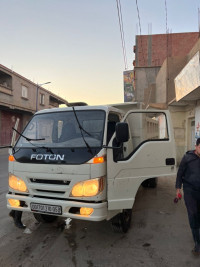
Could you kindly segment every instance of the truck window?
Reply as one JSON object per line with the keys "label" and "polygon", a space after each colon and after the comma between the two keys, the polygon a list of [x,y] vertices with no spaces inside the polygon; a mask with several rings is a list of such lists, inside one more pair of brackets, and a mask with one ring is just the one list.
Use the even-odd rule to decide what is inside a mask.
{"label": "truck window", "polygon": [[[38,120],[32,120],[31,123],[29,123],[26,129],[26,137],[30,138],[31,139],[45,139],[45,142],[51,143],[52,141],[53,119],[48,118],[45,120],[41,119],[43,118],[38,118]],[[29,144],[27,143],[29,142],[22,137],[19,139],[25,144]]]}
{"label": "truck window", "polygon": [[[17,154],[21,156],[19,160],[29,162],[31,157],[33,158],[32,152],[39,154],[51,153],[53,155],[64,155],[60,158],[65,158],[64,164],[78,164],[86,162],[95,155],[102,149],[103,137],[105,121],[105,112],[102,110],[77,110],[75,115],[73,111],[52,112],[36,114],[32,119],[24,130],[23,135],[30,139],[35,139],[30,141],[21,136],[15,146],[17,152],[20,148],[20,151],[14,155],[17,159]],[[49,163],[45,160],[39,163]],[[51,156],[51,159],[55,158],[58,156]],[[55,163],[56,160],[51,162],[50,163]],[[32,159],[31,163],[35,163]],[[49,157],[45,156],[44,159]],[[77,122],[76,115],[78,119]]]}
{"label": "truck window", "polygon": [[153,113],[145,112],[131,112],[133,113],[129,113],[125,121],[129,124],[130,132],[130,138],[128,142],[124,143],[123,154],[123,159],[129,158],[140,146],[147,142],[151,142],[155,140],[157,141],[162,140],[168,140],[169,136],[168,135],[167,123],[165,114],[160,112],[151,112]]}
{"label": "truck window", "polygon": [[114,113],[109,113],[108,118],[107,133],[107,140],[106,144],[107,142],[107,146],[109,142],[113,135],[115,131],[115,127],[116,123],[120,121],[119,115]]}

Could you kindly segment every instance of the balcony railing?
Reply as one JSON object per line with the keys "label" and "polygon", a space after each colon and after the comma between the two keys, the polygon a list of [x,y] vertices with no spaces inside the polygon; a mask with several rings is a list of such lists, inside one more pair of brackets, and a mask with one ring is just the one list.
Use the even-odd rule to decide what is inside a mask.
{"label": "balcony railing", "polygon": [[10,95],[12,95],[12,89],[1,84],[0,85],[0,92],[3,93]]}

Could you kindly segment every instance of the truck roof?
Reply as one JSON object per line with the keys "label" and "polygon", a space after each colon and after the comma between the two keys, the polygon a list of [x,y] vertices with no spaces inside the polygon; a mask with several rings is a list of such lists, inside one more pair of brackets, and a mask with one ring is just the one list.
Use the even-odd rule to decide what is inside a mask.
{"label": "truck roof", "polygon": [[130,110],[135,110],[142,109],[142,103],[136,102],[124,102],[126,103],[111,104],[112,107],[119,109],[124,112],[126,113]]}
{"label": "truck roof", "polygon": [[[142,103],[136,102],[126,102],[124,103],[113,104],[103,105],[98,105],[90,106],[86,105],[82,106],[74,106],[74,107],[76,111],[83,110],[103,110],[106,112],[112,111],[115,112],[122,114],[122,115],[127,113],[128,111],[133,110],[143,110]],[[68,111],[72,110],[72,107],[64,107],[60,108],[54,108],[41,110],[36,113],[37,114],[48,113],[57,112]],[[156,111],[158,111],[158,109],[153,109],[151,108],[147,110]]]}
{"label": "truck roof", "polygon": [[[93,106],[74,106],[74,107],[76,111],[85,110],[103,110],[107,112],[111,111],[121,113],[125,113],[119,108],[114,107],[116,106],[110,105],[97,105]],[[61,107],[63,108],[58,108],[44,109],[37,112],[36,114],[49,113],[55,112],[70,111],[72,110],[72,107]]]}

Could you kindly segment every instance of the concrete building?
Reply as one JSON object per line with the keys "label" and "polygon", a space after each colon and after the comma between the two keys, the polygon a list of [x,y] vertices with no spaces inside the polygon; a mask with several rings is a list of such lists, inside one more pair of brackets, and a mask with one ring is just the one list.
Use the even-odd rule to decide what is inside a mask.
{"label": "concrete building", "polygon": [[11,141],[12,133],[12,128],[15,124],[18,117],[19,119],[19,124],[18,128],[20,132],[25,126],[33,114],[38,110],[48,108],[59,107],[60,104],[68,104],[68,102],[62,98],[41,87],[29,80],[24,77],[0,64],[0,145],[9,145]]}
{"label": "concrete building", "polygon": [[187,55],[180,57],[175,57],[167,58],[164,62],[156,78],[156,103],[166,103],[166,107],[170,110],[173,122],[177,154],[177,162],[179,163],[184,153],[188,150],[194,149],[196,139],[200,136],[200,68],[199,64],[200,58],[199,54],[200,52],[200,40],[199,38]]}
{"label": "concrete building", "polygon": [[186,151],[194,148],[195,140],[200,134],[200,78],[199,55],[200,47],[199,32],[195,33],[185,33],[167,34],[143,36],[136,36],[136,47],[134,47],[136,58],[134,64],[136,91],[136,100],[144,103],[144,108],[151,106],[153,107],[168,108],[171,112],[174,129],[174,134],[176,143],[177,159],[178,164]]}
{"label": "concrete building", "polygon": [[[185,59],[186,63],[179,73],[178,73],[174,79],[174,87],[175,95],[174,99],[170,103],[169,108],[173,117],[174,123],[175,135],[177,146],[177,150],[179,157],[186,151],[194,148],[195,143],[196,139],[200,137],[200,38],[187,55]],[[177,116],[179,113],[179,117]]]}

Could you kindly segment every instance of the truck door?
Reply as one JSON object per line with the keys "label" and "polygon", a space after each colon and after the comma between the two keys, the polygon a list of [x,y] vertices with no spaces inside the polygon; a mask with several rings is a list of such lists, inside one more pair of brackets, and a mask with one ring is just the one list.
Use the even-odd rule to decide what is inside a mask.
{"label": "truck door", "polygon": [[[124,118],[124,121],[128,123],[130,136],[129,141],[123,144],[120,153],[120,158],[116,157],[117,151],[116,149],[107,149],[107,164],[108,186],[108,210],[123,209],[131,209],[133,205],[137,191],[143,181],[149,178],[163,176],[175,175],[176,171],[175,162],[175,146],[170,115],[168,111],[142,110],[133,110],[128,112]],[[115,141],[115,136],[114,134],[109,143],[111,147]]]}

